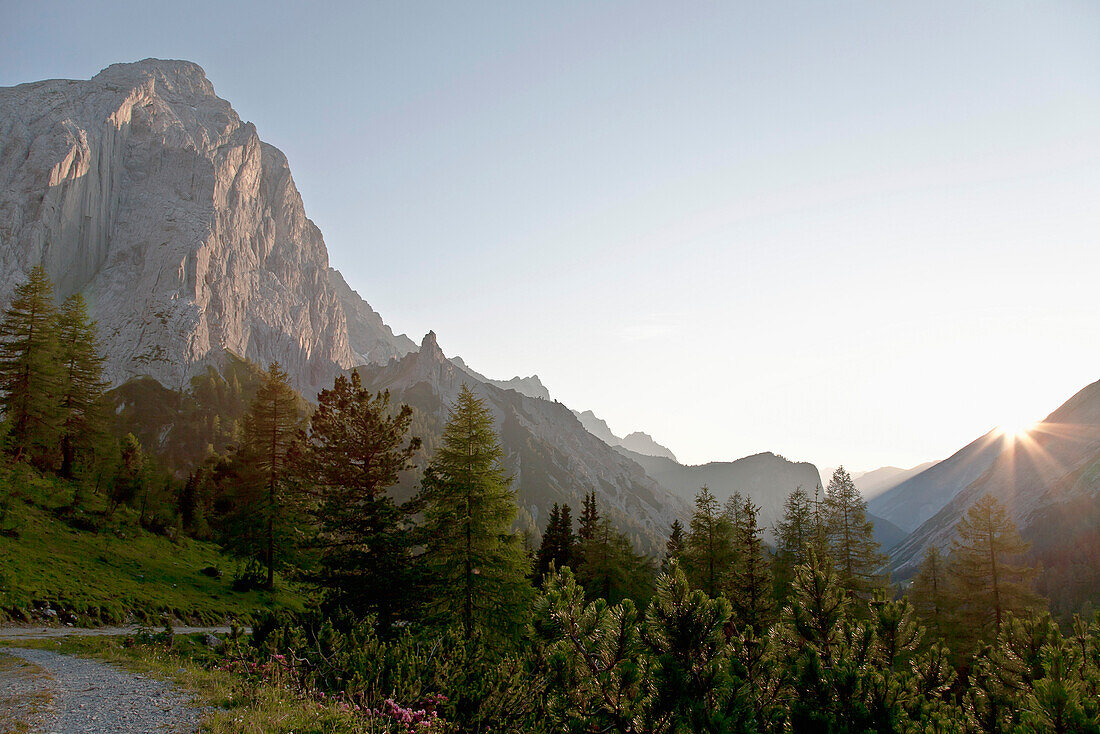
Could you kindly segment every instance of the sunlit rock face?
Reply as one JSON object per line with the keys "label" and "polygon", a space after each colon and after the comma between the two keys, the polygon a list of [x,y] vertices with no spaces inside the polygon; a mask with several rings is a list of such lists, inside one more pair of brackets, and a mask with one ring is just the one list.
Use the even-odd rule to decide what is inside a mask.
{"label": "sunlit rock face", "polygon": [[0,302],[4,302],[33,265],[44,264],[62,297],[80,291],[88,298],[107,354],[106,376],[115,384],[137,375],[148,375],[173,388],[227,350],[262,364],[279,360],[303,390],[322,385],[336,372],[368,360],[385,361],[415,348],[407,338],[395,336],[330,267],[321,232],[307,217],[284,154],[260,140],[252,123],[242,122],[228,102],[216,96],[202,69],[192,62],[151,60],[113,65],[87,81],[51,80],[0,89]]}

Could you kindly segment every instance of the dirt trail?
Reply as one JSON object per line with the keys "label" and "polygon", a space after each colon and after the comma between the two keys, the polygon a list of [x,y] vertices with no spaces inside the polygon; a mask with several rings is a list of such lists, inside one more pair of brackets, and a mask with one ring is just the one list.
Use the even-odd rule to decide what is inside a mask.
{"label": "dirt trail", "polygon": [[[132,626],[91,628],[31,626],[0,627],[0,641],[13,641],[33,639],[47,639],[70,636],[121,636],[135,634],[143,629],[159,632],[161,628]],[[183,635],[208,633],[213,634],[227,634],[231,631],[231,627],[186,627],[182,626],[173,628],[174,633]],[[246,633],[250,632],[250,628],[243,628]]]}
{"label": "dirt trail", "polygon": [[104,663],[46,650],[11,648],[3,648],[0,653],[24,661],[27,665],[11,664],[0,666],[0,701],[7,699],[26,703],[22,723],[33,731],[55,734],[144,734],[156,732],[197,733],[202,712],[190,702],[190,697],[167,683],[124,671]]}

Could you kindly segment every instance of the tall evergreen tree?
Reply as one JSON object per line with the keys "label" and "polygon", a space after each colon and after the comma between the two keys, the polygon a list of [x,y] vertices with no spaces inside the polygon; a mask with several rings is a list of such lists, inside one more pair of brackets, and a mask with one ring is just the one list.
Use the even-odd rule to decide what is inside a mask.
{"label": "tall evergreen tree", "polygon": [[958,609],[958,622],[968,637],[999,630],[1007,614],[1022,612],[1038,605],[1038,598],[1030,584],[1036,570],[1017,562],[1031,545],[1023,541],[1003,505],[987,493],[976,501],[956,525],[948,571],[952,590],[952,602]]}
{"label": "tall evergreen tree", "polygon": [[697,587],[713,598],[720,592],[722,581],[731,568],[734,556],[732,524],[722,511],[717,500],[705,485],[696,495],[695,508],[691,519],[684,557],[685,572],[693,587]]}
{"label": "tall evergreen tree", "polygon": [[245,418],[243,438],[240,454],[245,469],[258,491],[253,499],[256,503],[245,510],[257,513],[263,527],[263,557],[266,568],[266,588],[273,588],[276,559],[277,532],[290,499],[287,495],[292,476],[289,464],[292,447],[300,438],[303,420],[299,407],[297,394],[290,385],[289,377],[276,361],[268,369]]}
{"label": "tall evergreen tree", "polygon": [[320,552],[320,572],[315,579],[327,591],[329,604],[346,608],[358,615],[374,613],[385,628],[409,609],[415,583],[412,572],[411,504],[398,505],[386,490],[398,483],[401,472],[411,468],[411,460],[422,444],[419,438],[408,436],[414,412],[407,404],[393,410],[388,391],[374,394],[363,388],[357,370],[348,377],[338,375],[332,388],[320,391],[318,405],[310,420],[310,440],[297,462],[299,474],[315,495],[312,510],[318,534],[314,543]]}
{"label": "tall evergreen tree", "polygon": [[61,369],[59,384],[61,475],[71,479],[79,454],[92,452],[103,436],[103,402],[106,385],[102,378],[103,358],[99,352],[96,323],[89,320],[86,303],[82,295],[78,293],[65,300],[58,314],[57,323],[58,356]]}
{"label": "tall evergreen tree", "polygon": [[661,572],[667,574],[672,573],[672,565],[681,561],[686,547],[686,539],[684,527],[679,519],[675,519],[671,525],[668,539],[666,542],[666,552],[661,567]]}
{"label": "tall evergreen tree", "polygon": [[628,597],[643,605],[650,595],[653,571],[649,559],[637,553],[628,537],[616,529],[608,516],[602,516],[595,531],[588,539],[578,543],[579,562],[576,579],[585,587],[588,598],[594,600],[600,598],[614,604]]}
{"label": "tall evergreen tree", "polygon": [[567,504],[560,506],[556,502],[552,507],[546,530],[536,557],[536,572],[539,579],[550,570],[551,564],[555,568],[562,568],[573,563],[575,539],[572,527],[571,507]]}
{"label": "tall evergreen tree", "polygon": [[926,627],[939,636],[944,637],[947,631],[949,618],[949,593],[947,577],[947,563],[936,546],[932,544],[927,547],[920,567],[909,588],[908,595],[915,612]]}
{"label": "tall evergreen tree", "polygon": [[520,537],[510,529],[518,511],[510,480],[501,464],[502,452],[489,410],[464,384],[443,432],[442,441],[423,478],[425,564],[432,586],[428,595],[430,609],[438,620],[460,622],[467,639],[483,634],[490,638],[513,637],[524,628],[533,591],[527,580],[527,561]]}
{"label": "tall evergreen tree", "polygon": [[597,532],[599,527],[600,518],[595,491],[591,491],[585,495],[583,502],[581,515],[579,519],[578,539],[582,542],[593,538]]}
{"label": "tall evergreen tree", "polygon": [[813,502],[805,490],[800,486],[790,493],[785,501],[783,518],[776,523],[775,529],[776,547],[775,570],[776,596],[780,600],[785,600],[794,577],[794,569],[806,562],[808,553],[813,543],[815,531]]}
{"label": "tall evergreen tree", "polygon": [[841,466],[834,473],[826,491],[825,507],[826,513],[826,529],[830,550],[841,585],[849,596],[869,599],[873,591],[884,586],[884,580],[876,571],[886,562],[886,556],[879,552],[879,543],[873,539],[873,525],[866,517],[866,504],[847,471]]}
{"label": "tall evergreen tree", "polygon": [[43,267],[39,265],[31,270],[27,281],[17,286],[0,324],[0,402],[8,427],[8,450],[18,458],[29,458],[42,465],[52,465],[57,443],[59,414],[57,400],[59,372],[58,367],[56,316],[52,285]]}
{"label": "tall evergreen tree", "polygon": [[733,544],[736,560],[724,586],[732,607],[734,619],[744,626],[751,627],[756,634],[765,633],[771,620],[775,604],[774,600],[771,569],[767,551],[762,540],[763,529],[758,523],[759,508],[747,499],[741,504],[736,525],[733,529]]}

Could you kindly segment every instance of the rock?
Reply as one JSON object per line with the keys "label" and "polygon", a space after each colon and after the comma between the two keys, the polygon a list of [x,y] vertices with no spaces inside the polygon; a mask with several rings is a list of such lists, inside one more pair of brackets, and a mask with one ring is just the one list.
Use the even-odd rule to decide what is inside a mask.
{"label": "rock", "polygon": [[228,351],[264,365],[277,359],[304,391],[324,384],[337,372],[368,360],[388,361],[415,348],[407,338],[394,336],[378,315],[329,267],[327,250],[319,229],[308,219],[284,154],[259,139],[255,126],[242,121],[227,101],[219,98],[200,67],[187,61],[150,60],[112,65],[88,81],[50,80],[0,89],[0,304],[33,265],[44,263],[62,298],[82,291],[99,326],[107,377],[114,385],[142,374],[174,389]]}
{"label": "rock", "polygon": [[204,646],[212,650],[220,649],[223,644],[223,641],[211,633],[205,633],[202,638],[202,642]]}

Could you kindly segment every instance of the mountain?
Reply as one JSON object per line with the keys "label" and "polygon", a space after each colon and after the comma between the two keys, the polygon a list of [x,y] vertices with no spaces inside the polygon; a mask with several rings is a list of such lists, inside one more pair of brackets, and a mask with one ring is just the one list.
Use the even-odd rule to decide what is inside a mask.
{"label": "mountain", "polygon": [[907,469],[889,466],[861,473],[857,476],[853,475],[854,484],[866,500],[870,500],[880,495],[938,463],[933,461]]}
{"label": "mountain", "polygon": [[[982,443],[981,450],[991,452],[995,446],[1000,449],[986,464],[984,471],[964,484],[944,506],[893,550],[890,566],[895,575],[904,578],[915,570],[927,545],[948,548],[954,535],[954,526],[970,506],[984,494],[991,494],[1003,503],[1025,537],[1035,540],[1038,553],[1066,553],[1080,558],[1089,552],[1096,556],[1100,513],[1100,385],[1099,381],[1084,388],[1027,433],[1016,437],[1007,435]],[[937,465],[914,478],[919,478],[941,466]],[[1081,543],[1086,537],[1094,544]],[[891,492],[903,489],[904,483]]]}
{"label": "mountain", "polygon": [[946,505],[965,487],[987,471],[1006,446],[1006,438],[998,431],[994,430],[975,440],[948,458],[935,464],[873,498],[867,503],[869,511],[892,522],[910,533]]}
{"label": "mountain", "polygon": [[461,357],[455,356],[450,360],[461,369],[482,382],[494,385],[504,390],[513,390],[529,397],[546,400],[552,400],[549,391],[543,384],[537,374],[527,377],[514,377],[509,380],[495,380],[487,377],[475,371],[464,362]]}
{"label": "mountain", "polygon": [[622,447],[628,451],[642,455],[660,457],[676,462],[676,458],[671,450],[658,443],[649,435],[643,432],[634,432],[622,438],[615,435],[604,420],[599,418],[591,411],[578,412],[574,410],[573,413],[588,431],[610,446],[615,447]]}
{"label": "mountain", "polygon": [[527,531],[544,527],[553,503],[570,503],[577,515],[586,492],[595,491],[602,511],[609,514],[618,528],[627,533],[639,550],[655,555],[663,551],[664,540],[673,519],[686,517],[688,505],[648,476],[643,468],[585,430],[579,420],[563,404],[536,398],[482,380],[445,356],[433,332],[428,333],[417,351],[384,365],[370,365],[358,368],[364,387],[375,391],[388,389],[395,401],[409,404],[416,410],[412,432],[423,439],[428,454],[437,444],[450,409],[464,383],[492,410],[505,454],[505,465],[513,478]]}
{"label": "mountain", "polygon": [[671,450],[657,443],[649,434],[638,431],[627,435],[620,440],[619,446],[633,452],[645,455],[657,457],[661,457],[676,461],[676,457]]}
{"label": "mountain", "polygon": [[736,491],[749,498],[761,508],[759,522],[767,528],[765,538],[770,542],[775,541],[772,529],[783,514],[783,506],[789,494],[800,486],[812,493],[820,481],[818,470],[812,463],[794,462],[772,453],[762,453],[729,462],[714,462],[702,465],[686,466],[666,457],[647,456],[619,447],[618,451],[641,465],[649,476],[687,502],[691,504],[700,488],[706,485],[720,502],[724,503]]}
{"label": "mountain", "polygon": [[873,529],[872,536],[875,541],[879,543],[882,551],[886,552],[891,550],[908,536],[907,532],[890,521],[868,512],[867,519],[873,523]]}
{"label": "mountain", "polygon": [[105,376],[115,385],[137,376],[151,376],[167,387],[178,388],[228,351],[262,365],[278,359],[305,392],[325,384],[339,371],[367,361],[385,362],[416,347],[406,337],[393,335],[373,310],[329,266],[327,250],[319,229],[308,219],[284,154],[259,138],[254,124],[242,121],[229,103],[218,97],[200,66],[189,61],[150,60],[112,65],[89,80],[49,80],[0,89],[0,302],[5,302],[33,265],[44,264],[61,298],[82,291],[98,324],[106,357]]}

